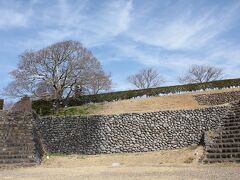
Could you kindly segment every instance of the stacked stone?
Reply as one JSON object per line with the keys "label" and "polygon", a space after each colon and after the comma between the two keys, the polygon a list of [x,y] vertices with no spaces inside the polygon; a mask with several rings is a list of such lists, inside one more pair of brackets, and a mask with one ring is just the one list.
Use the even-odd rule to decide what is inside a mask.
{"label": "stacked stone", "polygon": [[47,151],[52,152],[74,153],[91,154],[125,152],[137,152],[156,151],[164,149],[169,149],[185,147],[194,144],[199,144],[205,131],[217,128],[221,122],[221,118],[225,115],[228,110],[228,106],[221,107],[214,107],[202,109],[171,111],[166,111],[143,113],[124,114],[118,115],[99,116],[51,117],[46,117],[37,120],[36,126],[43,139],[43,143]]}
{"label": "stacked stone", "polygon": [[210,132],[206,133],[205,137],[206,141],[206,153],[203,162],[207,163],[222,162],[240,162],[240,101],[237,102],[233,103],[232,104],[231,108],[229,111],[227,115],[223,120],[222,125],[218,130],[214,132]]}
{"label": "stacked stone", "polygon": [[33,132],[33,118],[32,113],[25,114],[22,112],[13,112],[1,111],[0,114],[0,166],[6,166],[11,165],[18,166],[26,166],[35,165],[38,161],[36,154]]}
{"label": "stacked stone", "polygon": [[213,94],[209,94],[195,95],[194,97],[198,104],[203,105],[219,105],[227,103],[230,103],[235,101],[239,99],[240,99],[240,91],[233,91],[231,92],[217,93]]}

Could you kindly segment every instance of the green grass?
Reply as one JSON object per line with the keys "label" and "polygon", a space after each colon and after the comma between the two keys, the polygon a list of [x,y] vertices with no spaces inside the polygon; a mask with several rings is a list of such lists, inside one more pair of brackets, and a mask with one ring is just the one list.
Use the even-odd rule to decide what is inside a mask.
{"label": "green grass", "polygon": [[82,115],[86,115],[93,114],[93,113],[103,109],[103,103],[96,103],[92,104],[88,104],[80,106],[66,107],[59,110],[55,114],[55,116],[65,116]]}

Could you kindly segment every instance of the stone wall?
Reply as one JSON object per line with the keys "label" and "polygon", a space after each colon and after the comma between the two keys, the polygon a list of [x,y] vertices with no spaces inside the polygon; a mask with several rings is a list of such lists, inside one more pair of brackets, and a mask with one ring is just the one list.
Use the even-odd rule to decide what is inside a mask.
{"label": "stone wall", "polygon": [[9,164],[22,165],[20,166],[27,165],[31,165],[35,164],[41,160],[41,154],[38,147],[40,147],[36,141],[38,140],[36,131],[34,131],[35,125],[35,118],[32,113],[20,112],[4,111],[0,111],[0,166],[4,164]]}
{"label": "stone wall", "polygon": [[11,109],[11,111],[18,112],[20,111],[25,112],[31,112],[32,110],[32,104],[30,98],[31,97],[25,96],[23,97],[22,97],[20,101],[16,102]]}
{"label": "stone wall", "polygon": [[197,102],[201,105],[219,105],[232,102],[235,101],[240,100],[240,91],[231,91],[233,92],[228,92],[212,94],[208,94],[196,95],[194,97]]}
{"label": "stone wall", "polygon": [[89,154],[105,153],[124,152],[136,152],[155,151],[165,149],[179,148],[194,144],[199,144],[205,131],[212,129],[216,129],[220,124],[222,119],[228,111],[228,106],[223,106],[221,107],[214,107],[202,109],[173,111],[166,111],[147,113],[114,115],[100,116],[60,117],[48,117],[37,119],[36,126],[46,150],[50,152],[78,153]]}

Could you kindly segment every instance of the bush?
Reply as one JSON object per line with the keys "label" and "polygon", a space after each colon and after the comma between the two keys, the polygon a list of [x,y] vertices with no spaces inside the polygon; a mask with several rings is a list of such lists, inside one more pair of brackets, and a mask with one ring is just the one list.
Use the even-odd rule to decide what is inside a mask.
{"label": "bush", "polygon": [[[228,79],[224,80],[221,80],[209,82],[183,85],[170,86],[164,87],[152,88],[136,90],[132,90],[115,92],[101,94],[93,95],[86,95],[75,98],[70,98],[68,101],[67,105],[70,106],[78,106],[92,102],[97,103],[106,101],[110,102],[110,101],[127,99],[134,98],[140,96],[146,95],[147,96],[156,96],[160,94],[165,94],[182,92],[187,91],[192,91],[218,88],[220,89],[224,88],[228,88],[234,86],[240,86],[240,79]],[[53,113],[53,101],[50,101],[38,100],[33,102],[33,108],[38,114],[43,115],[48,115]]]}
{"label": "bush", "polygon": [[2,110],[3,109],[4,101],[3,99],[0,99],[0,110]]}
{"label": "bush", "polygon": [[37,114],[42,115],[49,115],[54,113],[53,105],[53,101],[39,100],[34,101],[32,102],[32,106],[33,110],[35,110]]}

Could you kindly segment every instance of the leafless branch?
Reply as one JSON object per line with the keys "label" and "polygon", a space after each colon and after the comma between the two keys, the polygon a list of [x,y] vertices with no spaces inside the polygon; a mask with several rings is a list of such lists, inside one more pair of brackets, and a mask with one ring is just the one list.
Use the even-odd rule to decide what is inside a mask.
{"label": "leafless branch", "polygon": [[[92,55],[93,54],[76,41],[65,41],[63,42],[59,42],[37,51],[28,50],[20,55],[20,61],[17,68],[10,73],[14,80],[8,86],[5,90],[6,95],[15,96],[30,95],[34,97],[54,99],[60,101],[64,98],[67,98],[73,94],[74,94],[74,86],[81,86],[88,90],[93,89],[94,94],[101,90],[111,88],[111,83],[110,76],[106,76],[99,61]],[[93,84],[96,80],[99,81],[97,85]]]}
{"label": "leafless branch", "polygon": [[213,81],[222,78],[224,73],[223,74],[223,69],[221,68],[216,67],[212,66],[196,65],[192,65],[189,69],[187,73],[184,75],[179,77],[178,80],[179,82],[183,84],[194,83],[199,83]]}
{"label": "leafless branch", "polygon": [[153,68],[146,68],[141,70],[137,73],[129,76],[128,79],[129,82],[134,85],[138,88],[142,89],[147,88],[160,86],[164,81],[164,78],[160,75],[158,71]]}

